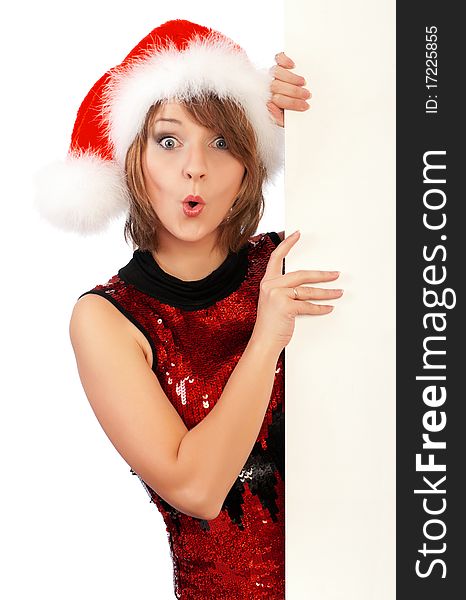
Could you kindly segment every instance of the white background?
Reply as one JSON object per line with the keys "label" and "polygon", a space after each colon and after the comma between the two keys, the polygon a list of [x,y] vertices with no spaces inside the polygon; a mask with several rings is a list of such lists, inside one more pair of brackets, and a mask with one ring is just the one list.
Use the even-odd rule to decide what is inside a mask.
{"label": "white background", "polygon": [[[5,82],[1,87],[1,160],[3,189],[2,242],[2,413],[0,421],[0,452],[2,464],[1,563],[0,596],[9,600],[36,598],[118,600],[136,597],[173,599],[172,568],[164,522],[144,489],[102,431],[82,390],[68,333],[69,318],[78,295],[107,280],[132,258],[132,249],[123,241],[123,218],[102,235],[85,238],[57,231],[45,222],[33,211],[33,175],[42,165],[65,157],[77,109],[92,84],[108,69],[118,64],[137,42],[153,28],[172,18],[184,18],[219,30],[240,44],[259,68],[273,66],[275,53],[283,49],[283,2],[239,0],[229,3],[207,0],[158,3],[153,1],[98,1],[62,2],[46,0],[9,5],[2,18],[1,52]],[[283,176],[266,193],[267,212],[258,231],[283,230]]]}

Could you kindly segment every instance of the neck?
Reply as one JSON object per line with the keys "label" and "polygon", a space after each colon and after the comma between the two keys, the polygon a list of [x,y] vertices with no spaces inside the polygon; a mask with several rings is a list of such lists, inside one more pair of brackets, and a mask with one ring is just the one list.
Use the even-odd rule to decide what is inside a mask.
{"label": "neck", "polygon": [[157,250],[151,252],[154,258],[163,271],[183,281],[191,281],[203,279],[216,269],[224,262],[227,257],[227,253],[220,251],[216,244],[216,236],[214,231],[213,236],[207,236],[203,239],[196,242],[192,242],[181,240],[172,236],[159,236],[159,242]]}

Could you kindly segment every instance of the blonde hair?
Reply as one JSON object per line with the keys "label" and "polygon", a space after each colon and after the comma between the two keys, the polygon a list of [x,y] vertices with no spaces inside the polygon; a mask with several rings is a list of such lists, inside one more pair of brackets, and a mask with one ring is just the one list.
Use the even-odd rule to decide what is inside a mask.
{"label": "blonde hair", "polygon": [[[229,99],[220,99],[215,95],[210,94],[200,97],[180,102],[194,120],[200,125],[220,132],[225,139],[232,155],[243,163],[245,172],[237,198],[227,220],[219,225],[218,245],[222,252],[236,252],[246,244],[248,238],[255,233],[264,210],[263,185],[266,175],[266,170],[257,153],[257,139],[253,128],[240,105]],[[124,229],[125,241],[131,240],[134,249],[157,251],[157,231],[161,223],[152,207],[146,190],[142,169],[142,155],[147,143],[148,134],[158,111],[165,102],[159,101],[153,105],[148,112],[142,129],[135,138],[127,152],[125,166],[127,184],[130,194],[130,205]]]}

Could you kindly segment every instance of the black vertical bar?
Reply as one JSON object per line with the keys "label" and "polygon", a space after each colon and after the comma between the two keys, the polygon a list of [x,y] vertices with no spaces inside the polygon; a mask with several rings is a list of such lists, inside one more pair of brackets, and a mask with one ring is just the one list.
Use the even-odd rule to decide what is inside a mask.
{"label": "black vertical bar", "polygon": [[[465,101],[462,95],[464,80],[464,24],[459,15],[459,3],[426,1],[397,2],[397,382],[397,599],[447,600],[465,597],[465,527],[464,510],[466,495],[461,491],[465,482],[466,439],[465,396],[460,374],[466,369],[463,338],[465,334],[464,297],[466,221],[463,216],[466,200],[461,180],[466,170],[464,164]],[[442,471],[427,470],[429,461]],[[426,162],[432,166],[423,172]],[[431,368],[423,366],[426,359]],[[418,467],[415,455],[420,455]],[[423,443],[433,446],[423,448]]]}

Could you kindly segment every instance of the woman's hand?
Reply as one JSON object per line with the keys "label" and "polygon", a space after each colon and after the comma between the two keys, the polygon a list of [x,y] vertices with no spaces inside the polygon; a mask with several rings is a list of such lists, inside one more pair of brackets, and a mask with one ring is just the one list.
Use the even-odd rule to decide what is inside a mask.
{"label": "woman's hand", "polygon": [[340,298],[344,290],[339,289],[329,289],[305,286],[301,284],[333,281],[339,277],[339,272],[303,270],[282,274],[282,263],[291,248],[299,238],[299,233],[286,237],[271,253],[264,277],[261,281],[256,320],[252,336],[279,355],[283,348],[289,343],[294,331],[295,319],[296,315],[320,315],[327,314],[333,310],[333,305],[315,304],[309,300],[326,300]]}
{"label": "woman's hand", "polygon": [[313,95],[303,86],[307,84],[304,78],[288,70],[295,67],[294,62],[281,51],[275,57],[276,64],[269,70],[274,76],[271,86],[272,97],[267,106],[277,125],[284,127],[284,109],[299,111],[305,111],[311,106],[305,101]]}

